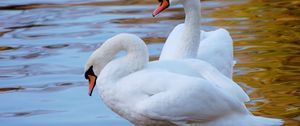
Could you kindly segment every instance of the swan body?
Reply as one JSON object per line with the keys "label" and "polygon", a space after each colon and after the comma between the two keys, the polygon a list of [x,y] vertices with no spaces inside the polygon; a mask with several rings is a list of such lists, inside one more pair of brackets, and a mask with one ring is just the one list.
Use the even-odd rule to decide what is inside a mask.
{"label": "swan body", "polygon": [[201,10],[200,1],[198,0],[163,0],[168,2],[170,6],[177,4],[181,4],[184,9],[186,17],[185,18],[185,22],[176,26],[170,34],[162,50],[159,60],[171,59],[194,58],[200,59],[206,61],[214,66],[222,73],[227,77],[232,78],[233,64],[233,42],[231,37],[228,31],[224,29],[220,29],[213,31],[208,32],[200,31]]}
{"label": "swan body", "polygon": [[[210,71],[201,68],[210,63],[200,62],[194,59],[176,60],[149,62],[147,48],[144,42],[137,36],[129,34],[120,34],[106,41],[103,45],[92,54],[85,66],[86,78],[89,79],[90,85],[96,86],[104,103],[121,116],[138,126],[229,126],[276,126],[282,124],[281,120],[253,116],[247,109],[243,103],[236,97],[218,86],[218,81],[208,81]],[[189,75],[193,68],[190,64],[199,65],[199,72],[193,73]],[[114,58],[120,51],[124,51],[128,53],[124,57]],[[93,81],[95,77],[97,80]]]}
{"label": "swan body", "polygon": [[[196,58],[194,59],[199,59],[207,62],[214,66],[216,68],[223,74],[229,78],[232,78],[233,64],[234,66],[233,59],[233,41],[228,31],[224,29],[221,28],[214,31],[210,31],[208,32],[200,30],[199,30],[201,34],[200,35],[199,42],[201,41],[199,48],[195,54],[197,54]],[[180,45],[183,41],[182,42],[180,38],[181,38],[184,33],[183,34],[185,24],[178,24],[170,34],[164,46],[161,54],[159,60],[181,59],[184,58],[195,58],[193,57],[180,56],[183,53],[177,50],[181,50],[177,48],[183,47]],[[189,46],[193,46],[195,45],[191,45]]]}

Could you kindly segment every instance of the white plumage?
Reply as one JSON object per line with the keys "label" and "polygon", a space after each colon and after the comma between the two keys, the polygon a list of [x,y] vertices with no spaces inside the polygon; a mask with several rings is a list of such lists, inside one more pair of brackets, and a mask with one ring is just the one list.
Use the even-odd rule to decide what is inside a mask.
{"label": "white plumage", "polygon": [[[255,116],[248,111],[244,104],[245,101],[249,101],[248,95],[231,79],[232,75],[233,57],[232,40],[228,32],[224,29],[219,29],[215,31],[207,32],[199,30],[200,9],[199,0],[161,0],[160,7],[153,12],[155,16],[170,5],[181,4],[184,6],[186,15],[185,23],[176,26],[169,36],[163,49],[159,61],[149,62],[147,48],[145,44],[139,37],[129,34],[120,34],[108,40],[98,49],[91,55],[85,67],[86,77],[90,82],[90,94],[96,83],[98,91],[102,99],[111,109],[137,126],[238,126],[277,126],[283,124],[282,120]],[[117,58],[115,56],[122,51],[128,52],[125,56]],[[95,84],[95,78],[98,78]]]}
{"label": "white plumage", "polygon": [[163,48],[160,58],[160,60],[169,59],[191,58],[195,58],[203,60],[208,62],[217,68],[221,72],[226,76],[230,78],[232,77],[233,59],[233,42],[231,37],[228,31],[224,29],[220,29],[213,31],[205,32],[207,31],[200,31],[201,12],[200,5],[200,0],[170,0],[170,5],[177,4],[182,4],[184,8],[186,16],[185,19],[185,23],[177,25],[174,29],[170,34]]}
{"label": "white plumage", "polygon": [[[205,62],[193,59],[171,60],[149,62],[147,48],[144,42],[137,36],[129,34],[120,34],[108,40],[98,49],[90,57],[85,67],[86,72],[90,67],[98,77],[97,82],[97,88],[103,101],[114,111],[134,124],[140,126],[170,126],[174,125],[187,126],[276,126],[282,124],[281,120],[253,116],[239,99],[238,94],[233,95],[217,85],[225,78],[221,73],[215,75],[220,80],[209,80],[211,72],[215,72],[216,69]],[[128,55],[114,59],[114,57],[121,51],[126,51]],[[194,65],[201,68],[213,68],[212,71],[205,69],[194,70]],[[226,83],[233,83],[227,80]]]}

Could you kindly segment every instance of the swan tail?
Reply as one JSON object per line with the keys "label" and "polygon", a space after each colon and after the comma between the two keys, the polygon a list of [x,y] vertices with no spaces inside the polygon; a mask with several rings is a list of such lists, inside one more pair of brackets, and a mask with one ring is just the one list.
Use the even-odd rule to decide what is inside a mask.
{"label": "swan tail", "polygon": [[279,119],[269,118],[257,116],[249,115],[245,115],[247,116],[233,116],[225,118],[223,118],[216,120],[211,121],[207,123],[198,123],[190,125],[191,126],[280,126],[284,123],[283,120]]}
{"label": "swan tail", "polygon": [[253,122],[255,125],[256,126],[279,126],[283,124],[284,123],[283,120],[279,119],[269,118],[257,116],[254,116],[253,118]]}
{"label": "swan tail", "polygon": [[240,119],[238,118],[234,118],[237,120],[236,124],[232,124],[231,126],[280,126],[284,123],[283,122],[281,119],[277,119],[264,117],[249,115],[242,117]]}

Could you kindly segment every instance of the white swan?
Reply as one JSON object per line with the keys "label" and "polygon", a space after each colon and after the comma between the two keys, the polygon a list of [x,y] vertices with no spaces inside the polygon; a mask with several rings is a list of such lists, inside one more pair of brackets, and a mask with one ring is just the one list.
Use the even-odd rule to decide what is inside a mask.
{"label": "white swan", "polygon": [[[91,95],[94,88],[97,82],[97,88],[103,101],[114,111],[134,124],[138,126],[172,126],[176,125],[183,126],[276,126],[282,124],[281,120],[253,116],[239,100],[231,94],[208,81],[203,77],[192,76],[196,74],[191,72],[190,64],[200,65],[203,68],[206,63],[191,59],[182,60],[158,61],[149,63],[147,48],[144,42],[137,36],[129,34],[120,34],[108,40],[98,49],[94,52],[88,60],[85,66],[85,76],[89,81],[89,94]],[[124,50],[127,54],[123,57],[115,58],[116,54]],[[210,71],[204,71],[200,69],[201,73],[205,73]],[[191,76],[183,75],[185,72]],[[182,71],[178,68],[183,68]],[[175,69],[172,67],[178,67]]]}
{"label": "white swan", "polygon": [[[158,14],[170,6],[178,4],[182,4],[184,8],[186,16],[185,18],[185,22],[176,26],[169,36],[164,46],[159,60],[161,61],[164,60],[175,59],[192,58],[199,59],[207,62],[211,64],[227,77],[231,79],[232,78],[233,64],[233,42],[228,32],[224,29],[219,29],[215,31],[207,32],[199,30],[200,14],[200,0],[160,0],[160,4],[157,9],[153,12],[153,16]],[[248,102],[250,99],[244,91],[241,91],[239,86],[234,83],[227,83],[228,81],[224,83],[230,84],[223,88],[229,92],[240,92],[238,93],[233,93],[238,97],[240,97],[242,102]],[[207,79],[212,81],[219,80],[213,77],[214,73],[212,73],[212,77]],[[218,84],[222,84],[221,83],[220,79]]]}
{"label": "white swan", "polygon": [[153,12],[153,16],[158,14],[170,6],[178,4],[182,4],[184,8],[185,14],[186,15],[184,23],[177,26],[174,29],[170,34],[162,50],[159,60],[171,59],[190,58],[197,58],[208,62],[214,66],[227,77],[232,78],[233,64],[233,46],[231,37],[228,31],[224,29],[219,29],[215,31],[206,32],[204,31],[200,31],[200,21],[201,17],[200,12],[201,11],[200,6],[200,0],[158,0],[161,2],[158,8]]}

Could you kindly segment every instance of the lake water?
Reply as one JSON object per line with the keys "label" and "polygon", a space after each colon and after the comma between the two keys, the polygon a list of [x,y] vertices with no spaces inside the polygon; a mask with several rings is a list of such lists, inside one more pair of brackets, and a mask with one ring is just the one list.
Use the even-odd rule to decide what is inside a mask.
{"label": "lake water", "polygon": [[[136,34],[141,37],[147,42],[152,60],[156,60],[159,55],[165,39],[176,24],[183,22],[184,14],[180,7],[171,8],[154,19],[151,15],[152,11],[157,7],[157,0],[0,0],[0,121],[2,126],[31,126],[35,125],[52,126],[80,126],[84,125],[93,126],[131,126],[129,122],[121,118],[109,110],[95,93],[93,97],[89,97],[87,93],[87,83],[83,75],[83,67],[88,57],[102,42],[118,33],[126,32]],[[236,64],[234,78],[248,93],[252,99],[246,106],[256,115],[280,118],[286,121],[285,126],[300,126],[300,55],[300,0],[273,1],[261,0],[246,1],[240,0],[202,0],[202,29],[210,30],[219,27],[227,28],[234,39]]]}

